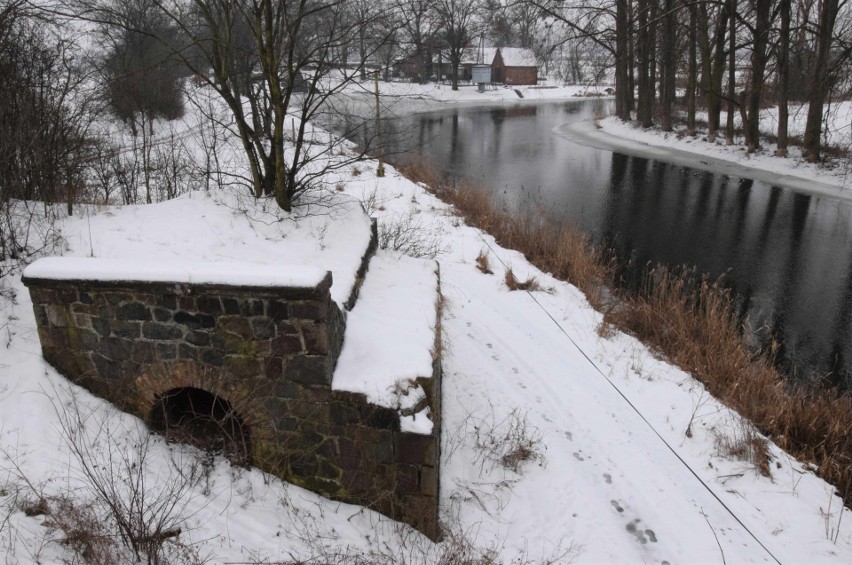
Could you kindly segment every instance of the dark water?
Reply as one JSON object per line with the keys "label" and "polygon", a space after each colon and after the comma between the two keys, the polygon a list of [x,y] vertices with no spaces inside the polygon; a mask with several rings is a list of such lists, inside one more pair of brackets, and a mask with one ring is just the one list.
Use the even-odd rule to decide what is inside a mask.
{"label": "dark water", "polygon": [[406,117],[388,123],[387,137],[399,151],[408,149],[431,158],[444,173],[475,178],[494,190],[511,207],[537,207],[560,219],[571,221],[600,243],[614,247],[620,257],[638,266],[660,263],[671,266],[691,265],[714,278],[724,273],[753,332],[750,339],[766,343],[771,336],[783,342],[779,362],[800,379],[824,379],[849,388],[852,359],[852,205],[827,197],[810,195],[744,178],[738,178],[580,145],[562,126],[575,120],[586,119],[605,110],[602,100],[495,108],[460,108]]}

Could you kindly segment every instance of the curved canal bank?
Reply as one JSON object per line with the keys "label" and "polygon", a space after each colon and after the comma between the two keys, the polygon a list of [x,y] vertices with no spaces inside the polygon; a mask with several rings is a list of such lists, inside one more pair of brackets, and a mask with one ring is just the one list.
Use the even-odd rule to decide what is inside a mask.
{"label": "curved canal bank", "polygon": [[402,159],[416,155],[433,162],[438,176],[469,177],[486,187],[509,211],[539,210],[552,221],[574,223],[598,245],[613,248],[623,262],[632,266],[623,273],[629,285],[642,280],[649,265],[692,266],[714,278],[722,275],[737,299],[737,305],[748,326],[747,334],[755,345],[767,345],[774,339],[782,344],[777,356],[786,370],[798,378],[815,381],[830,373],[829,381],[848,386],[852,362],[852,305],[852,203],[828,196],[828,188],[813,184],[808,192],[787,186],[802,181],[771,173],[750,171],[744,166],[646,146],[642,155],[599,148],[600,136],[589,130],[592,118],[606,111],[607,100],[576,101],[479,108],[451,108],[406,116],[386,123],[386,136]]}

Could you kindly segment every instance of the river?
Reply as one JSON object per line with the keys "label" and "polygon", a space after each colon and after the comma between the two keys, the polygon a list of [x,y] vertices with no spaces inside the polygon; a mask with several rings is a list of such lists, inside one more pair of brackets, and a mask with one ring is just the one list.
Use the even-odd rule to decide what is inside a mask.
{"label": "river", "polygon": [[495,107],[460,107],[406,116],[385,122],[384,143],[404,159],[416,153],[431,159],[443,174],[477,179],[511,208],[537,208],[557,219],[572,222],[599,243],[613,248],[622,260],[631,264],[627,277],[639,278],[648,265],[692,266],[714,278],[723,274],[751,328],[749,339],[764,344],[772,337],[780,342],[779,364],[797,379],[825,379],[848,390],[852,381],[852,204],[837,199],[799,192],[785,187],[588,146],[572,131],[571,124],[607,111],[607,101],[590,100]]}

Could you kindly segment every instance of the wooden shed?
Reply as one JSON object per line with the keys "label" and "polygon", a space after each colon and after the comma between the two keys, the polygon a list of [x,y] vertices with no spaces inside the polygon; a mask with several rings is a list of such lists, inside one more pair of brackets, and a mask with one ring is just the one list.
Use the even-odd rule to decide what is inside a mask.
{"label": "wooden shed", "polygon": [[538,81],[538,68],[535,55],[531,49],[519,48],[497,48],[492,64],[492,80],[497,83],[503,83],[507,85],[535,85]]}

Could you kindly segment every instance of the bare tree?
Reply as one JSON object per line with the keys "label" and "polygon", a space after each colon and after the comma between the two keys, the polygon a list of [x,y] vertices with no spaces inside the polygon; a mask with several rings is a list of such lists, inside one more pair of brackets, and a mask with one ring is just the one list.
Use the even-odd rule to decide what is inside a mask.
{"label": "bare tree", "polygon": [[848,43],[835,50],[835,26],[838,16],[847,5],[847,0],[822,0],[818,3],[818,14],[815,53],[815,58],[808,96],[808,112],[802,148],[803,155],[808,161],[815,162],[819,161],[820,155],[824,104],[839,71],[847,64],[852,54],[852,47]]}
{"label": "bare tree", "polygon": [[[346,88],[360,71],[362,64],[350,72],[340,67],[340,56],[364,28],[386,16],[381,10],[373,13],[368,22],[351,18],[343,0],[150,0],[167,21],[179,31],[175,42],[152,31],[147,32],[172,49],[170,55],[179,58],[199,82],[214,90],[228,108],[233,120],[232,131],[238,137],[247,163],[248,175],[246,179],[256,197],[273,196],[282,209],[289,212],[297,200],[311,190],[329,170],[346,166],[345,161],[329,159],[335,146],[334,141],[314,139],[319,133],[308,124],[330,111],[332,98]],[[125,26],[110,0],[70,0],[75,6],[67,15],[99,21],[120,29]],[[373,37],[371,50],[384,43],[384,37]]]}
{"label": "bare tree", "polygon": [[788,145],[788,132],[789,110],[788,106],[789,72],[789,54],[791,7],[792,0],[779,0],[780,30],[776,49],[777,69],[777,83],[776,87],[779,111],[777,136],[778,138],[776,155],[786,158]]}
{"label": "bare tree", "polygon": [[433,2],[429,0],[397,0],[397,5],[403,22],[405,34],[412,49],[410,55],[416,58],[420,83],[425,83],[431,74],[432,52],[439,21],[433,10]]}
{"label": "bare tree", "polygon": [[440,19],[442,31],[447,45],[450,59],[453,90],[458,90],[459,74],[459,69],[464,52],[478,32],[480,23],[479,14],[479,0],[437,0],[434,4],[434,8]]}
{"label": "bare tree", "polygon": [[133,151],[140,155],[147,203],[153,202],[151,180],[153,168],[152,158],[155,120],[161,118],[172,120],[181,117],[185,111],[180,81],[186,74],[186,69],[172,53],[177,41],[177,29],[159,10],[153,0],[134,0],[115,4],[114,11],[122,26],[118,29],[111,25],[102,26],[101,35],[105,49],[102,70],[106,95],[111,112],[128,126],[133,136]]}

